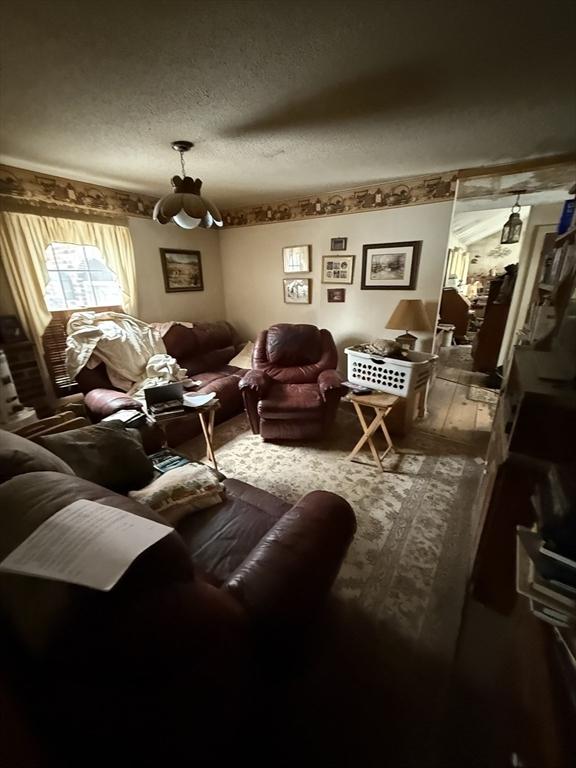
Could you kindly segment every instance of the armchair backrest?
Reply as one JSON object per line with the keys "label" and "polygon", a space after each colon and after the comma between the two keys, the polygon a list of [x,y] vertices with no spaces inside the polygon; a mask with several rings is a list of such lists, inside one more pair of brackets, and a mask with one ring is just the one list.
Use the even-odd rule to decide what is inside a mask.
{"label": "armchair backrest", "polygon": [[336,368],[338,357],[335,344],[330,332],[312,325],[302,324],[276,324],[258,335],[254,349],[252,362],[254,368],[265,371],[272,378],[283,383],[314,383],[322,371]]}

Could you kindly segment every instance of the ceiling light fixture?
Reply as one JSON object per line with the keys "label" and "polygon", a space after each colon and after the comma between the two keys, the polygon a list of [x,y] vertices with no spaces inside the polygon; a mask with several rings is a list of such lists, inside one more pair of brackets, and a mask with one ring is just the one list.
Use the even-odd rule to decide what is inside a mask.
{"label": "ceiling light fixture", "polygon": [[513,244],[519,242],[523,224],[520,215],[521,208],[519,204],[519,196],[526,190],[516,190],[511,193],[517,195],[516,201],[511,210],[510,215],[502,230],[501,240],[501,244]]}
{"label": "ceiling light fixture", "polygon": [[182,177],[178,176],[172,177],[171,181],[174,191],[164,196],[156,203],[152,218],[162,224],[166,224],[172,221],[179,226],[185,229],[192,229],[198,227],[210,228],[213,224],[219,227],[223,226],[223,219],[216,206],[200,194],[202,183],[201,179],[194,179],[186,175],[184,160],[184,153],[188,151],[194,146],[192,142],[185,140],[178,140],[171,143],[172,148],[180,154]]}

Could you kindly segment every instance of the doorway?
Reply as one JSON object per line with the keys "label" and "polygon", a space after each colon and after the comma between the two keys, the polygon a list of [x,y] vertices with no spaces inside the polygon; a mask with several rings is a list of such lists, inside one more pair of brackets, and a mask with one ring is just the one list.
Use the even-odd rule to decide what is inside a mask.
{"label": "doorway", "polygon": [[[571,185],[570,170],[562,165],[518,174],[472,178],[459,181],[454,206],[439,315],[441,324],[452,327],[453,345],[460,348],[451,352],[451,366],[485,374],[488,386],[499,388],[514,346],[522,340],[522,331],[537,278],[546,234],[555,230]],[[517,242],[504,242],[503,231],[519,193],[521,228]]]}

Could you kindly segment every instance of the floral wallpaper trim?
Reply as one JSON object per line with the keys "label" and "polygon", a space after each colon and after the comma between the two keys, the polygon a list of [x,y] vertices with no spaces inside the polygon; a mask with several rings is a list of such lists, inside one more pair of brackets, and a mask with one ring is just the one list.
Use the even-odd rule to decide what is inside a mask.
{"label": "floral wallpaper trim", "polygon": [[305,219],[371,211],[379,209],[446,201],[454,198],[458,173],[455,172],[385,181],[368,186],[335,192],[323,193],[306,197],[267,204],[237,208],[223,211],[224,222],[225,226],[246,226],[284,221]]}
{"label": "floral wallpaper trim", "polygon": [[96,214],[107,217],[132,216],[151,218],[157,198],[142,194],[117,190],[93,184],[7,166],[0,164],[0,202],[7,198],[20,207],[30,210],[43,208],[60,209],[63,213],[70,212],[89,214]]}
{"label": "floral wallpaper trim", "polygon": [[[385,181],[364,187],[325,193],[273,203],[229,209],[223,212],[225,226],[243,226],[362,212],[380,209],[445,201],[454,198],[457,176],[456,172]],[[157,198],[144,194],[122,191],[102,186],[0,164],[0,200],[8,198],[15,204],[29,209],[40,208],[60,209],[64,211],[113,217],[128,216],[151,218]]]}

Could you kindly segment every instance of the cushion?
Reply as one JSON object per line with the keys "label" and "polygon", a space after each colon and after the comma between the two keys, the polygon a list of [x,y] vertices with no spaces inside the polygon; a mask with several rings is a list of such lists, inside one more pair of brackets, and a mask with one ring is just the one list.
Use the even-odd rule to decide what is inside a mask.
{"label": "cushion", "polygon": [[323,403],[318,385],[314,384],[280,384],[276,383],[271,388],[267,396],[258,402],[258,415],[271,419],[314,419],[321,418],[323,413]]}
{"label": "cushion", "polygon": [[149,485],[140,490],[130,491],[129,496],[151,508],[173,524],[190,512],[210,507],[220,503],[224,497],[224,487],[211,467],[198,463],[192,463],[171,470],[152,481]]}
{"label": "cushion", "polygon": [[229,361],[229,365],[244,369],[252,369],[252,353],[254,348],[254,344],[252,341],[248,341],[241,351]]}
{"label": "cushion", "polygon": [[16,475],[39,471],[50,471],[73,475],[74,471],[69,464],[43,447],[23,437],[0,429],[0,483],[8,480]]}
{"label": "cushion", "polygon": [[124,429],[121,423],[110,422],[105,425],[101,424],[37,438],[39,443],[67,463],[78,476],[119,493],[126,493],[131,490],[140,488],[154,478],[154,468],[152,462],[143,450],[137,431]]}

